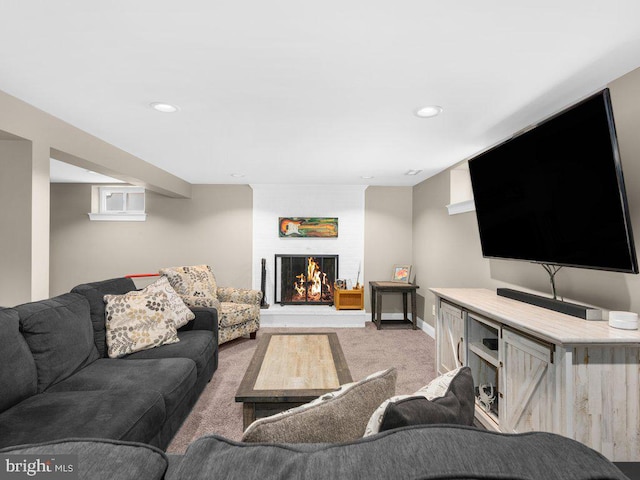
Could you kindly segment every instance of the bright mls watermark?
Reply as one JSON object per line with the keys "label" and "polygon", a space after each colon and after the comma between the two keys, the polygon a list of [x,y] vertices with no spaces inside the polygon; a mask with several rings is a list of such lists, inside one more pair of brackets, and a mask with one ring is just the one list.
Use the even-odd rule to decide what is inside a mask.
{"label": "bright mls watermark", "polygon": [[78,480],[78,456],[73,454],[51,455],[31,455],[9,454],[0,454],[0,480],[38,479],[57,480]]}

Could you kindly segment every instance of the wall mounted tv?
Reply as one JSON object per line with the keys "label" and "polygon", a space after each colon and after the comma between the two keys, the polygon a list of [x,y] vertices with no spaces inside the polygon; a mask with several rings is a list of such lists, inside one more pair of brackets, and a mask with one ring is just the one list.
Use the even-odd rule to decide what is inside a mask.
{"label": "wall mounted tv", "polygon": [[533,127],[481,153],[469,161],[470,172],[483,257],[529,261],[544,264],[633,273],[639,273],[609,91],[605,89]]}

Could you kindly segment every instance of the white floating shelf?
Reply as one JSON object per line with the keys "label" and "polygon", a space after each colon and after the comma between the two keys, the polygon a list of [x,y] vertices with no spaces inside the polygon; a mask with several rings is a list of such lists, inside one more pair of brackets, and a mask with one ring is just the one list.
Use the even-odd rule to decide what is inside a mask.
{"label": "white floating shelf", "polygon": [[473,199],[465,201],[451,204],[447,205],[449,215],[464,213],[472,211],[475,211],[475,203]]}

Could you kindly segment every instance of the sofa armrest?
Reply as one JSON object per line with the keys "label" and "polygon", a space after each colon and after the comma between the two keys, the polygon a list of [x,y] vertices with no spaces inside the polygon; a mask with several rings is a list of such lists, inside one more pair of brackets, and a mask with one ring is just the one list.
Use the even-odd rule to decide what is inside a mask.
{"label": "sofa armrest", "polygon": [[191,311],[195,314],[195,318],[182,327],[178,329],[178,331],[199,330],[208,330],[214,332],[217,338],[218,328],[218,312],[215,308],[201,307],[190,307]]}
{"label": "sofa armrest", "polygon": [[[170,462],[167,454],[158,448],[143,443],[118,440],[83,438],[67,438],[41,443],[22,445],[0,449],[0,455],[13,455],[21,459],[26,455],[35,455],[47,458],[60,455],[74,455],[69,460],[73,468],[74,475],[61,473],[57,478],[74,478],[98,480],[116,479],[123,480],[163,480]],[[26,478],[22,474],[18,477]],[[8,473],[9,478],[14,476]],[[37,474],[32,478],[38,478]]]}
{"label": "sofa armrest", "polygon": [[180,297],[189,308],[192,309],[198,307],[213,308],[220,311],[220,300],[216,298],[203,297],[199,296],[184,295],[180,295]]}
{"label": "sofa armrest", "polygon": [[222,302],[228,302],[250,304],[256,305],[261,303],[262,296],[262,292],[259,290],[246,289],[229,287],[218,287],[217,294],[218,299]]}

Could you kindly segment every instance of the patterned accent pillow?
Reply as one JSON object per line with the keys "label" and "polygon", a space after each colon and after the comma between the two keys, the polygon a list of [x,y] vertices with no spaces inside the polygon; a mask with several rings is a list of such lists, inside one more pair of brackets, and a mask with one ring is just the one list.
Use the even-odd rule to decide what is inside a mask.
{"label": "patterned accent pillow", "polygon": [[210,300],[217,301],[217,285],[216,280],[211,268],[207,265],[198,265],[196,266],[189,266],[165,268],[160,269],[159,272],[162,276],[166,277],[173,288],[182,298],[188,306],[216,306]]}
{"label": "patterned accent pillow", "polygon": [[144,290],[149,294],[157,292],[166,293],[169,304],[169,310],[173,312],[176,316],[175,323],[177,330],[195,318],[195,314],[190,310],[182,299],[173,288],[167,278],[161,276],[158,280],[147,286]]}
{"label": "patterned accent pillow", "polygon": [[172,343],[178,342],[177,329],[196,317],[186,306],[170,285],[167,279],[163,277],[142,290],[129,292],[123,295],[105,295],[103,299],[106,303],[105,312],[106,340],[109,358],[117,358],[134,352]]}
{"label": "patterned accent pillow", "polygon": [[244,431],[242,442],[289,443],[336,443],[354,440],[363,436],[366,423],[372,413],[382,400],[395,392],[397,373],[395,367],[375,373],[359,381],[343,385],[338,390],[323,395],[309,403],[274,415],[256,420]]}
{"label": "patterned accent pillow", "polygon": [[475,403],[473,389],[473,379],[469,367],[463,366],[441,375],[411,395],[400,395],[392,397],[386,400],[378,407],[370,418],[365,431],[364,437],[372,435],[382,431],[407,425],[430,424],[441,423],[471,425],[473,420]]}
{"label": "patterned accent pillow", "polygon": [[452,370],[441,375],[430,382],[425,386],[418,390],[414,395],[418,395],[423,396],[429,400],[444,396],[450,388],[451,383],[454,379],[465,367],[460,366],[456,369]]}

